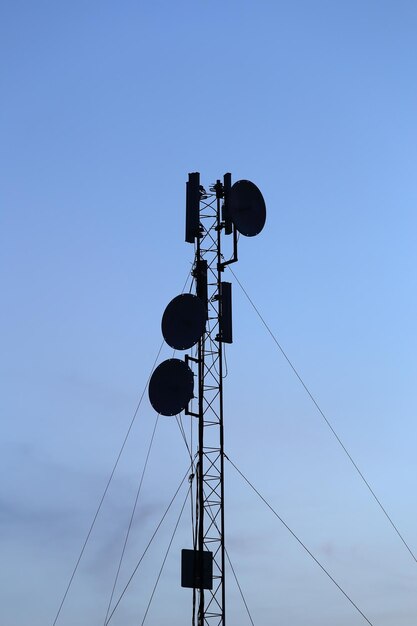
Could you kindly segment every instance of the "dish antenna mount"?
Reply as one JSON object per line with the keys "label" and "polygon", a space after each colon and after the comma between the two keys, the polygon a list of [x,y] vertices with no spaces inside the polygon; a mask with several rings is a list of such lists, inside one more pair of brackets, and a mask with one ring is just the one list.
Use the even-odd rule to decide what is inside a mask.
{"label": "dish antenna mount", "polygon": [[[248,180],[240,180],[232,185],[230,173],[226,174],[206,191],[200,182],[200,173],[190,173],[186,187],[186,222],[185,241],[195,245],[195,255],[192,273],[194,278],[195,294],[182,294],[174,298],[165,309],[162,320],[162,333],[166,342],[176,350],[188,350],[194,347],[192,354],[186,354],[183,360],[178,358],[165,360],[154,370],[149,383],[149,399],[155,410],[165,416],[176,415],[182,411],[198,420],[198,436],[197,463],[193,471],[196,476],[196,495],[195,544],[193,548],[182,551],[181,586],[193,588],[193,607],[197,608],[197,626],[225,626],[225,555],[224,532],[223,367],[223,343],[232,343],[232,296],[231,283],[221,280],[226,266],[238,261],[238,233],[251,238],[262,231],[266,217],[265,201],[258,187]],[[231,235],[228,257],[222,252],[223,235]]]}

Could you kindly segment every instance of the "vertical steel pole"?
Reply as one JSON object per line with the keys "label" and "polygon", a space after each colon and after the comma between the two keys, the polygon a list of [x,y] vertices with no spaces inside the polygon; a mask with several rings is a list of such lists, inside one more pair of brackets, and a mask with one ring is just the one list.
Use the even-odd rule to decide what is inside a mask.
{"label": "vertical steel pole", "polygon": [[221,556],[222,588],[221,592],[222,600],[222,626],[226,625],[225,608],[225,549],[224,526],[224,442],[223,415],[223,347],[221,335],[222,297],[221,280],[223,268],[222,266],[221,241],[221,234],[222,230],[221,223],[221,195],[219,191],[223,187],[218,179],[216,186],[217,190],[217,282],[218,304],[218,318],[219,340],[218,345],[219,361],[218,365],[219,371],[219,426],[220,460],[220,483],[221,505],[220,517],[221,533]]}
{"label": "vertical steel pole", "polygon": [[[204,539],[204,369],[205,347],[205,332],[199,341],[198,348],[198,385],[199,391],[198,416],[198,460],[197,483],[198,518],[196,522],[198,525],[198,552],[200,559],[198,564],[200,584],[199,593],[198,626],[203,626],[204,622],[204,599],[203,576],[203,563]],[[198,267],[201,261],[201,243],[199,234],[197,241],[196,258]]]}

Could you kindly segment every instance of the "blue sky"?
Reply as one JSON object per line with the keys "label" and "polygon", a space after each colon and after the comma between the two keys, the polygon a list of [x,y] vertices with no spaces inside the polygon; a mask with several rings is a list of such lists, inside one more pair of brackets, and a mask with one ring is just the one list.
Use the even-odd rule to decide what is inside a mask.
{"label": "blue sky", "polygon": [[[237,274],[412,548],[417,552],[416,459],[417,183],[417,7],[413,1],[273,1],[37,2],[3,2],[0,12],[1,79],[1,241],[2,417],[0,494],[2,621],[9,626],[52,624],[70,574],[161,342],[160,321],[166,304],[181,291],[192,261],[193,248],[184,242],[184,184],[189,171],[199,171],[206,186],[230,170],[234,179],[251,178],[263,191],[268,211],[265,229],[257,239],[241,239]],[[234,285],[234,343],[227,351],[229,374],[225,382],[226,450],[235,463],[254,482],[376,626],[413,626],[417,617],[417,567],[381,513],[240,290]],[[365,622],[228,466],[227,538],[231,557],[256,624],[360,625]],[[103,624],[120,547],[156,416],[145,397],[105,504],[57,624]],[[160,419],[121,579],[125,581],[186,468],[187,455],[174,420]],[[190,545],[188,511],[173,546],[147,622],[181,624],[191,616],[191,597],[179,585],[179,550]],[[139,624],[180,506],[179,501],[114,620],[115,626]],[[229,575],[229,623],[249,623],[233,580]],[[166,346],[159,360],[171,355]]]}

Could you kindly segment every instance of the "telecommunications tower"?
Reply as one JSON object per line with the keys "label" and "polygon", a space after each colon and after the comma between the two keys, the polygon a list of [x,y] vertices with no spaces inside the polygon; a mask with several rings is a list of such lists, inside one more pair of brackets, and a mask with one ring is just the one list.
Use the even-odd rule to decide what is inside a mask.
{"label": "telecommunications tower", "polygon": [[[153,372],[149,385],[149,398],[154,409],[162,415],[173,416],[183,411],[198,421],[198,445],[196,455],[196,511],[193,548],[189,550],[182,550],[181,567],[181,586],[193,589],[193,626],[197,611],[197,626],[225,626],[224,471],[223,400],[223,343],[232,343],[232,308],[231,283],[222,280],[225,267],[238,261],[238,234],[251,237],[260,233],[265,224],[266,212],[264,199],[256,185],[247,180],[240,180],[232,185],[230,173],[226,174],[206,191],[200,183],[200,173],[190,173],[186,188],[186,242],[194,244],[195,256],[192,273],[194,278],[195,294],[182,294],[174,298],[165,309],[162,320],[162,332],[165,340],[173,349],[185,351],[197,346],[192,354],[186,354],[184,359],[171,358],[161,363]],[[229,259],[222,252],[222,235],[232,235]]]}

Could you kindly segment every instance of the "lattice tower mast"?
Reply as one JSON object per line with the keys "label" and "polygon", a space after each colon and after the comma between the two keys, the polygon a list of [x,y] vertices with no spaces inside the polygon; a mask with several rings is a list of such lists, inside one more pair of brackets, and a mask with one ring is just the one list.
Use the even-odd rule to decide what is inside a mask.
{"label": "lattice tower mast", "polygon": [[203,261],[207,263],[207,291],[208,316],[206,330],[199,342],[198,348],[199,390],[198,398],[199,432],[198,442],[197,497],[199,512],[196,522],[196,534],[200,556],[205,550],[213,553],[213,582],[212,589],[198,589],[198,626],[225,626],[225,560],[224,537],[224,463],[223,448],[224,444],[223,423],[223,347],[221,339],[221,279],[224,268],[221,250],[222,229],[221,216],[221,205],[223,194],[223,185],[218,181],[209,195],[201,194],[199,215],[200,235],[197,239],[195,259],[195,271],[196,277]]}
{"label": "lattice tower mast", "polygon": [[[197,345],[196,357],[186,354],[184,360],[176,358],[166,360],[155,369],[149,382],[149,398],[154,409],[162,415],[171,416],[177,415],[182,411],[198,419],[198,435],[196,495],[196,510],[193,550],[182,549],[181,586],[193,589],[193,626],[197,610],[197,626],[225,626],[224,467],[223,402],[223,343],[232,343],[232,311],[231,284],[221,280],[226,265],[237,261],[238,232],[250,238],[260,233],[264,225],[266,216],[265,202],[259,189],[251,181],[241,180],[231,185],[231,174],[225,174],[222,183],[218,180],[207,193],[200,184],[200,173],[190,173],[187,185],[186,221],[186,242],[196,245],[193,272],[197,294],[182,294],[173,299],[166,308],[162,320],[162,333],[167,343],[176,350],[187,350]],[[232,256],[225,261],[222,252],[222,234],[232,235]],[[197,396],[197,410],[191,409],[191,401]],[[194,375],[197,368],[197,395]]]}

